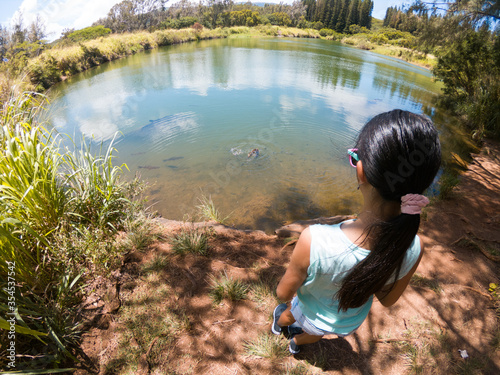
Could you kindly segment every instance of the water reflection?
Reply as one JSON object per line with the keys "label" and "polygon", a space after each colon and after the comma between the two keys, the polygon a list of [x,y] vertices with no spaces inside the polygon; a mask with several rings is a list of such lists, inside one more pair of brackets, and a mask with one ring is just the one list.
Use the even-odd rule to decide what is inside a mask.
{"label": "water reflection", "polygon": [[[244,38],[206,41],[173,46],[143,53],[99,67],[60,84],[53,90],[59,97],[54,101],[59,108],[54,117],[54,126],[64,133],[92,135],[97,139],[109,139],[119,130],[122,136],[118,144],[119,162],[127,163],[132,173],[138,171],[146,178],[156,182],[152,196],[158,203],[156,207],[165,217],[180,219],[196,205],[201,194],[210,195],[221,211],[234,214],[236,224],[252,227],[268,227],[278,222],[310,216],[353,212],[358,207],[360,198],[355,189],[355,176],[346,164],[345,149],[352,145],[358,131],[368,119],[379,113],[396,108],[422,112],[424,107],[432,108],[431,99],[438,88],[431,80],[428,72],[397,60],[350,48],[329,41]],[[260,150],[259,158],[248,159],[245,154],[256,147]],[[230,151],[235,148],[243,151],[239,156]]]}

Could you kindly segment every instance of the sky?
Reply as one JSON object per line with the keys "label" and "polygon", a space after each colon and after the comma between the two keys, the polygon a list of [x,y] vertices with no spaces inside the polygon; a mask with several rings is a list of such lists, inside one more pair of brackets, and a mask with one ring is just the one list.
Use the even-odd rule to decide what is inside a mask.
{"label": "sky", "polygon": [[[62,30],[66,28],[71,28],[80,29],[89,26],[98,19],[106,16],[111,7],[123,0],[0,0],[0,23],[4,26],[10,26],[12,20],[18,10],[23,9],[23,18],[25,26],[31,23],[35,18],[38,13],[44,21],[47,28],[48,36],[49,40],[57,39],[61,34]],[[372,16],[379,19],[383,19],[387,8],[395,5],[400,6],[409,1],[379,0],[374,0],[374,8]],[[263,1],[271,3],[279,3],[281,0],[256,0],[253,2]],[[294,0],[285,0],[282,2],[291,4]],[[176,0],[170,0],[173,4]]]}

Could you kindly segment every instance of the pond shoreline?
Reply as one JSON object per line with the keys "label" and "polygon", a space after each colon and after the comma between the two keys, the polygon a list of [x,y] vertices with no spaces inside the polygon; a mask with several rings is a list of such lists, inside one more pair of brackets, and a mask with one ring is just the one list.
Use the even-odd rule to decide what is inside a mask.
{"label": "pond shoreline", "polygon": [[281,37],[294,38],[310,38],[336,41],[344,45],[363,50],[367,50],[380,55],[392,57],[426,69],[431,69],[429,63],[421,62],[412,56],[414,52],[419,55],[417,51],[391,44],[377,45],[369,42],[360,34],[344,36],[340,39],[335,39],[331,37],[322,37],[319,31],[314,29],[303,29],[274,26],[270,27],[236,27],[198,30],[190,28],[177,30],[171,29],[152,32],[142,32],[118,34],[113,34],[66,47],[46,50],[38,57],[28,62],[27,73],[33,89],[40,92],[47,90],[56,83],[67,79],[74,75],[112,61],[133,55],[137,53],[165,46],[203,40],[226,38],[258,37],[265,38]]}

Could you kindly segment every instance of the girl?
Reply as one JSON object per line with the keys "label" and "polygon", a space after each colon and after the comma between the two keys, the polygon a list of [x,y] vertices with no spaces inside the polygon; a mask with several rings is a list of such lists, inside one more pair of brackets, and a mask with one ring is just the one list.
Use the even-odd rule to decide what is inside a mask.
{"label": "girl", "polygon": [[286,302],[277,306],[273,314],[272,333],[280,334],[283,326],[299,325],[302,333],[291,337],[289,349],[292,354],[298,353],[300,345],[317,342],[326,334],[348,335],[358,328],[367,316],[373,300],[373,294],[386,307],[393,305],[403,293],[419,263],[424,249],[423,244],[417,235],[421,210],[429,201],[421,194],[432,182],[440,166],[441,158],[440,145],[436,129],[428,118],[402,110],[394,110],[375,117],[364,126],[358,137],[356,148],[348,150],[351,165],[356,168],[358,187],[364,197],[364,205],[356,220],[345,221],[336,225],[314,225],[303,231],[292,254],[289,265],[277,288],[277,297]]}

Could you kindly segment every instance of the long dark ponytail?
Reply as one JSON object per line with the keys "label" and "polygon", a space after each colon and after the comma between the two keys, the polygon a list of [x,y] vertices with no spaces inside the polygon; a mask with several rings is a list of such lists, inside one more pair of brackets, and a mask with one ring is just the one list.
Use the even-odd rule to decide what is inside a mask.
{"label": "long dark ponytail", "polygon": [[[365,125],[359,134],[356,146],[368,183],[374,187],[384,200],[400,202],[402,196],[412,193],[421,195],[432,182],[440,166],[441,154],[438,134],[430,119],[407,111],[394,110],[376,116]],[[370,296],[382,290],[392,276],[399,274],[406,251],[414,240],[420,224],[420,215],[401,214],[388,221],[378,221],[367,228],[363,236],[370,245],[370,254],[347,274],[336,297],[339,301],[339,310],[358,307],[367,302]]]}

